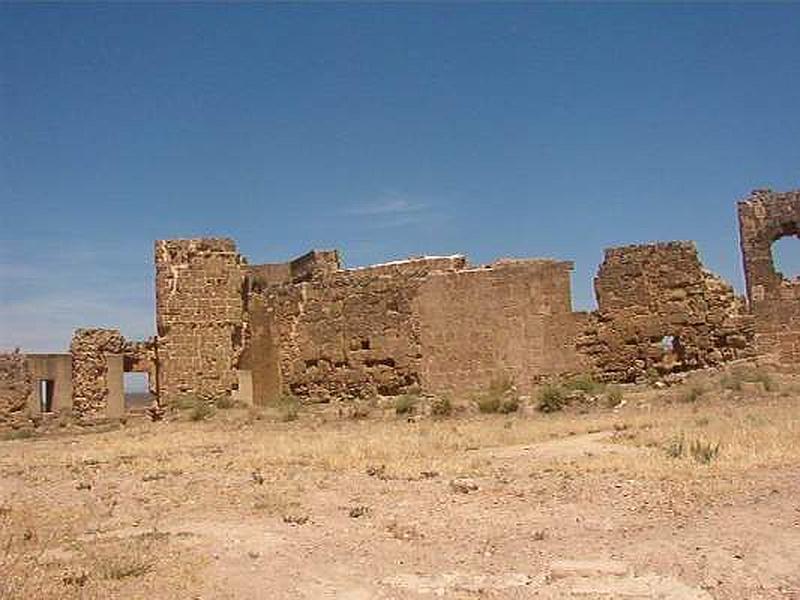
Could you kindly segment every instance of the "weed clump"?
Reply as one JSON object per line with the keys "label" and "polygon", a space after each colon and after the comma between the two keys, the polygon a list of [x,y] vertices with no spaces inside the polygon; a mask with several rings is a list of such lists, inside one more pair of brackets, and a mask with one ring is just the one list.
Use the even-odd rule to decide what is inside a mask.
{"label": "weed clump", "polygon": [[479,411],[485,414],[499,413],[502,414],[509,414],[515,412],[519,409],[520,403],[519,398],[516,392],[513,379],[506,374],[491,381],[486,391],[479,395],[475,400]]}
{"label": "weed clump", "polygon": [[395,412],[397,415],[406,416],[414,414],[419,397],[409,394],[399,396],[394,402]]}
{"label": "weed clump", "polygon": [[546,385],[539,391],[538,398],[538,410],[544,413],[550,413],[560,411],[565,407],[567,402],[566,395],[562,387],[555,385]]}
{"label": "weed clump", "polygon": [[438,397],[433,399],[431,403],[431,415],[440,417],[451,416],[453,409],[451,401],[447,397],[441,398]]}
{"label": "weed clump", "polygon": [[603,393],[606,388],[606,384],[594,380],[591,375],[585,374],[583,375],[578,375],[566,381],[562,387],[568,391],[581,391],[588,395],[598,395]]}
{"label": "weed clump", "polygon": [[704,464],[708,464],[712,461],[719,455],[720,447],[720,442],[714,443],[697,439],[690,442],[686,441],[682,433],[681,435],[673,438],[665,445],[664,450],[668,457],[676,459],[682,458],[685,456],[691,456],[697,463]]}
{"label": "weed clump", "polygon": [[268,404],[269,406],[277,411],[278,420],[285,422],[289,422],[297,420],[299,416],[300,400],[292,394],[282,394],[272,399]]}
{"label": "weed clump", "polygon": [[718,456],[720,447],[720,443],[713,444],[709,442],[705,442],[700,440],[694,440],[689,447],[689,452],[696,462],[704,464],[708,464]]}

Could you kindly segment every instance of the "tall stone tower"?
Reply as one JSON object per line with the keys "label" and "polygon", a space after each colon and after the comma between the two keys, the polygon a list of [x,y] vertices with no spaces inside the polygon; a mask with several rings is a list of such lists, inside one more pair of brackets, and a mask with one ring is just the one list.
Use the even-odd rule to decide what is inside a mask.
{"label": "tall stone tower", "polygon": [[244,303],[244,260],[238,253],[234,242],[229,239],[189,239],[185,240],[160,240],[155,243],[158,376],[158,393],[163,404],[169,404],[182,395],[206,395],[217,396],[229,393],[237,386],[237,363],[242,350]]}

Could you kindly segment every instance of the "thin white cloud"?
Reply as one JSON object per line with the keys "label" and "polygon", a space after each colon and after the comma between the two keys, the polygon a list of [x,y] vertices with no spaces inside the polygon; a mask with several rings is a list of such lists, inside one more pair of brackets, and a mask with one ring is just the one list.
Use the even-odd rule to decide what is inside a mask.
{"label": "thin white cloud", "polygon": [[376,199],[356,205],[348,207],[345,212],[349,215],[369,217],[392,216],[415,214],[428,210],[428,205],[424,203],[412,200],[405,196],[398,194],[392,193],[381,196]]}

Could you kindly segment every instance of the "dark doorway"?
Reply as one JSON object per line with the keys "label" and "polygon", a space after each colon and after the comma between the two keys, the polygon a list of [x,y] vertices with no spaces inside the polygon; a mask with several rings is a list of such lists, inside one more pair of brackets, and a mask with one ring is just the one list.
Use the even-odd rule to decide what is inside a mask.
{"label": "dark doorway", "polygon": [[53,403],[55,384],[55,380],[41,379],[39,382],[39,395],[40,409],[42,413],[49,413],[53,412]]}

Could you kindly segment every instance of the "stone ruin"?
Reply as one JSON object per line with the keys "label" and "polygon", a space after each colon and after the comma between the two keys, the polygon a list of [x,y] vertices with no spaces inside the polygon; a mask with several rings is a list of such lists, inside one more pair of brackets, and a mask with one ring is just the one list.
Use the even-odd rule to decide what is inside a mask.
{"label": "stone ruin", "polygon": [[598,308],[591,312],[573,311],[570,286],[571,262],[546,259],[501,260],[485,266],[472,266],[464,256],[420,257],[361,268],[343,269],[337,251],[312,251],[287,263],[249,264],[230,239],[161,240],[155,243],[157,335],[149,341],[126,341],[117,330],[77,329],[68,354],[0,354],[0,426],[54,414],[69,414],[86,421],[124,416],[125,410],[123,372],[145,372],[158,406],[168,408],[187,396],[212,400],[229,397],[259,406],[287,394],[318,402],[410,393],[462,393],[485,388],[498,379],[512,380],[520,391],[529,391],[544,381],[586,373],[602,381],[627,382],[720,365],[741,358],[770,355],[789,365],[800,362],[800,281],[788,281],[774,269],[771,247],[778,238],[800,234],[800,191],[777,193],[759,190],[738,204],[741,245],[748,299],[737,297],[731,286],[704,268],[692,242],[668,242],[607,249],[594,282]]}

